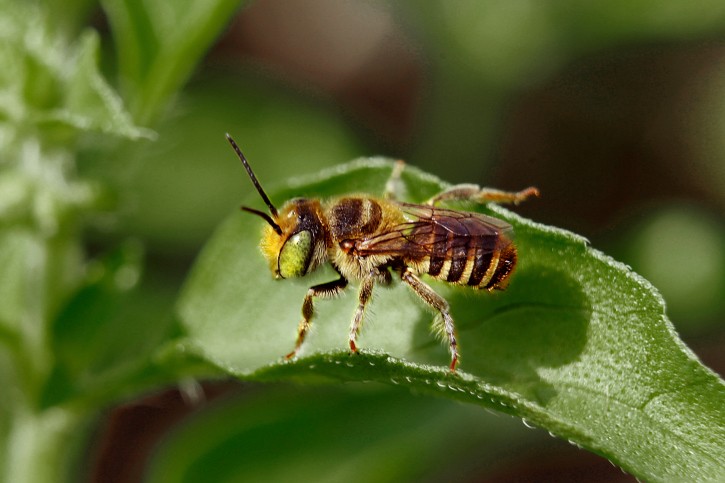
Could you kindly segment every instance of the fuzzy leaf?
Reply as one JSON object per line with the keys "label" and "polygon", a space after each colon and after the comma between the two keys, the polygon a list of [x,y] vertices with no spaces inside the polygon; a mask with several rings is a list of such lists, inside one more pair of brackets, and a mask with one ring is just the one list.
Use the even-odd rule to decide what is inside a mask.
{"label": "fuzzy leaf", "polygon": [[134,139],[153,136],[151,132],[136,126],[115,92],[104,79],[98,68],[99,40],[96,32],[88,29],[72,44],[59,31],[59,23],[73,22],[66,18],[62,22],[31,2],[0,2],[0,61],[4,67],[0,75],[0,146],[9,146],[2,150],[3,157],[14,162],[25,153],[16,154],[21,139],[38,135],[37,129],[41,128],[43,140],[67,147],[72,145],[80,133],[99,132]]}
{"label": "fuzzy leaf", "polygon": [[[714,480],[722,476],[725,457],[725,384],[683,345],[666,316],[662,298],[649,283],[623,265],[589,247],[585,239],[562,230],[537,224],[494,205],[483,210],[513,224],[519,249],[519,265],[507,291],[490,294],[430,282],[451,304],[462,352],[458,374],[449,373],[447,349],[428,332],[432,315],[403,284],[377,288],[359,344],[363,352],[353,356],[346,350],[348,325],[357,300],[354,295],[316,303],[317,318],[301,359],[285,363],[281,357],[293,347],[302,299],[309,286],[336,277],[330,269],[298,281],[274,282],[257,248],[261,220],[235,212],[221,225],[204,250],[183,292],[177,313],[187,332],[187,347],[225,371],[242,379],[314,381],[374,380],[403,386],[507,412],[604,456],[636,476],[654,481],[679,479]],[[355,162],[270,193],[277,204],[295,195],[324,196],[354,192],[381,193],[392,166],[385,160],[368,159]],[[404,173],[405,199],[420,202],[446,186],[438,179],[409,167]],[[261,201],[250,196],[248,204],[262,208]]]}

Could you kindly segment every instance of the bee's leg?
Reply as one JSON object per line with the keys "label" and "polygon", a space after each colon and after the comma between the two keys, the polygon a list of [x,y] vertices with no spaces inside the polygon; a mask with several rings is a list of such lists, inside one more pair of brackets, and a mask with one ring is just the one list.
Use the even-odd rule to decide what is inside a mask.
{"label": "bee's leg", "polygon": [[422,300],[430,306],[437,310],[441,315],[443,324],[442,328],[448,340],[451,357],[450,368],[451,372],[455,372],[459,357],[454,323],[449,311],[449,306],[446,300],[435,292],[435,291],[407,268],[401,274],[402,280],[409,285]]}
{"label": "bee's leg", "polygon": [[472,201],[480,203],[496,202],[501,203],[512,203],[517,204],[532,196],[539,196],[539,190],[533,186],[517,192],[509,192],[486,188],[482,188],[473,184],[458,184],[447,189],[430,199],[426,204],[435,205],[441,201],[454,200],[461,200]]}
{"label": "bee's leg", "polygon": [[308,291],[305,297],[302,307],[302,318],[298,327],[296,343],[293,351],[286,355],[286,359],[290,359],[296,356],[300,349],[310,329],[312,319],[314,315],[313,300],[314,297],[329,298],[339,295],[346,287],[349,282],[341,275],[339,279],[329,282],[313,286]]}
{"label": "bee's leg", "polygon": [[392,200],[397,200],[399,193],[399,188],[400,178],[403,170],[405,166],[405,162],[401,160],[397,160],[394,165],[390,176],[385,185],[384,198]]}
{"label": "bee's leg", "polygon": [[372,295],[374,285],[375,275],[374,273],[369,273],[361,282],[358,297],[359,303],[350,327],[349,340],[349,346],[352,352],[357,352],[356,340],[361,328],[366,306]]}

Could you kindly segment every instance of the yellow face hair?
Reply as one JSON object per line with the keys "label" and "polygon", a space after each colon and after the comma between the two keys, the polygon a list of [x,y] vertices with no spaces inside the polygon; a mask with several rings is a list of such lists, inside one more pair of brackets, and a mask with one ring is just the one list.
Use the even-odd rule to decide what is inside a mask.
{"label": "yellow face hair", "polygon": [[278,256],[286,240],[282,235],[277,234],[275,230],[267,224],[263,229],[262,237],[260,243],[260,248],[264,256],[267,261],[271,271],[277,276],[279,276],[278,269]]}
{"label": "yellow face hair", "polygon": [[321,263],[325,255],[325,246],[324,239],[313,235],[316,225],[301,220],[319,220],[321,213],[319,202],[315,201],[311,202],[299,199],[285,204],[274,219],[264,229],[260,245],[261,250],[276,278],[293,278],[303,276]]}

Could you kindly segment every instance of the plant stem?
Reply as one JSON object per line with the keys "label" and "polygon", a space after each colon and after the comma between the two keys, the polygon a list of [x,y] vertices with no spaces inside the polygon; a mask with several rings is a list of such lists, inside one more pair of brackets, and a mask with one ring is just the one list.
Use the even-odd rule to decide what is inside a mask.
{"label": "plant stem", "polygon": [[7,459],[2,472],[2,481],[17,483],[38,483],[72,481],[71,475],[74,459],[78,457],[78,438],[84,434],[86,427],[86,419],[79,413],[60,407],[53,407],[40,412],[30,412],[25,407],[14,413],[5,442]]}

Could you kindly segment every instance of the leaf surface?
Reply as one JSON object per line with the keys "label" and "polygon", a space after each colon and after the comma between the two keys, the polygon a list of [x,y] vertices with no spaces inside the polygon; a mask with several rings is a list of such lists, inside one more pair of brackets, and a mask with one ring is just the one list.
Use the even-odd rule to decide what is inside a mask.
{"label": "leaf surface", "polygon": [[[376,380],[469,402],[514,415],[601,455],[633,474],[646,480],[713,479],[723,476],[725,429],[725,384],[680,341],[667,317],[663,300],[651,284],[624,266],[589,246],[583,237],[527,220],[493,204],[481,210],[512,223],[519,252],[519,264],[507,291],[490,294],[431,282],[433,288],[450,302],[460,341],[461,361],[457,375],[449,373],[446,347],[429,333],[432,314],[400,283],[377,288],[359,344],[363,351],[355,356],[346,351],[348,326],[356,303],[353,288],[336,301],[318,300],[314,328],[299,360],[287,363],[280,357],[293,347],[302,299],[310,285],[335,278],[333,270],[325,270],[299,281],[274,281],[257,249],[262,220],[235,212],[218,229],[199,258],[178,304],[178,315],[187,333],[186,347],[228,373],[244,379],[312,381]],[[381,193],[391,170],[391,162],[366,158],[270,192],[276,204],[295,196],[331,196],[353,192]],[[420,202],[447,186],[436,178],[409,167],[403,173],[404,200]],[[262,208],[261,200],[250,197],[246,204]]]}

